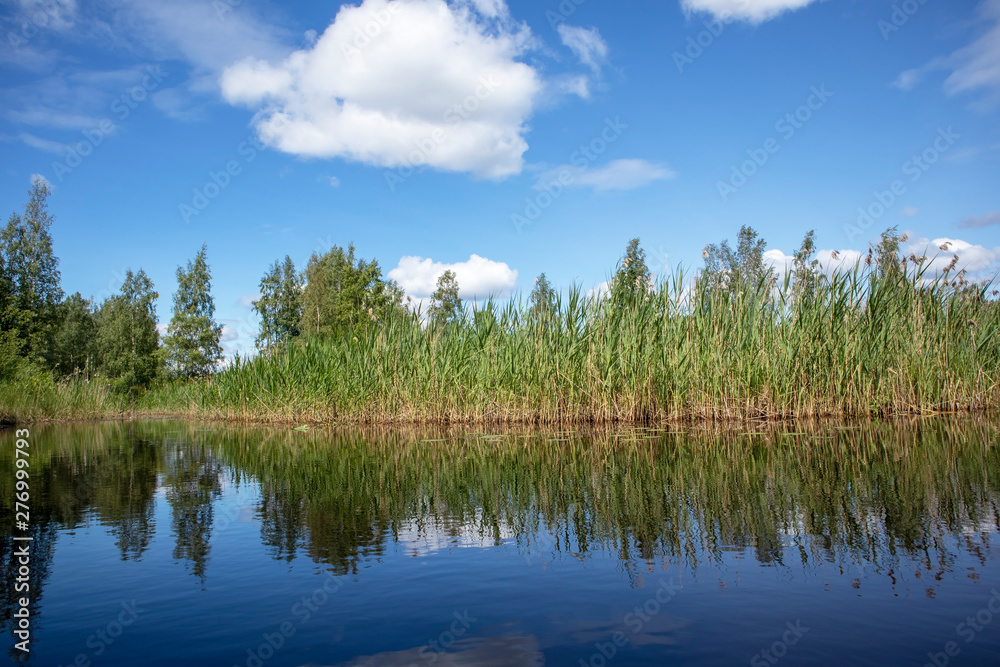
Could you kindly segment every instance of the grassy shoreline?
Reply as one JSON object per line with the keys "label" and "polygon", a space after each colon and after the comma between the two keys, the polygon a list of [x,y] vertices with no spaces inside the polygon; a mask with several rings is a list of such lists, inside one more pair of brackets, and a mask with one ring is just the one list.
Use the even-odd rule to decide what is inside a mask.
{"label": "grassy shoreline", "polygon": [[1000,409],[993,405],[979,408],[959,408],[947,411],[933,410],[856,415],[850,414],[770,415],[757,418],[744,418],[710,417],[694,414],[665,417],[661,419],[638,422],[616,421],[576,421],[546,422],[535,420],[511,421],[399,419],[383,421],[334,421],[303,416],[298,417],[262,418],[196,412],[162,412],[131,409],[69,416],[11,416],[6,412],[0,419],[0,428],[30,425],[82,424],[87,423],[179,420],[193,422],[268,427],[274,426],[287,427],[305,425],[314,427],[381,428],[399,429],[422,428],[481,428],[485,427],[557,429],[567,427],[619,428],[668,426],[742,428],[751,426],[835,422],[906,421],[916,418],[991,418],[1000,414]]}
{"label": "grassy shoreline", "polygon": [[96,382],[32,380],[0,385],[0,420],[30,421],[112,417],[181,417],[249,423],[424,424],[512,425],[637,424],[708,421],[743,422],[821,418],[847,419],[987,411],[1000,406],[1000,304],[986,297],[985,287],[970,287],[940,279],[930,283],[914,272],[885,273],[859,267],[852,273],[836,274],[805,299],[788,280],[729,290],[690,291],[679,275],[626,304],[574,291],[540,314],[514,302],[501,306],[489,304],[444,327],[428,326],[413,314],[397,314],[349,335],[301,341],[253,358],[240,358],[207,379],[161,384],[129,399]]}

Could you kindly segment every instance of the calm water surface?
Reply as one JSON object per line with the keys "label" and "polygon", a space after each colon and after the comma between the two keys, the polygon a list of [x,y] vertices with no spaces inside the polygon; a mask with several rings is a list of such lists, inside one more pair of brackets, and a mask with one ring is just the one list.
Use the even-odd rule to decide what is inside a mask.
{"label": "calm water surface", "polygon": [[[32,662],[37,665],[399,666],[604,665],[1000,665],[999,422],[937,419],[914,422],[739,433],[635,430],[626,433],[515,435],[331,432],[226,427],[176,422],[39,426],[31,428]],[[13,431],[0,431],[0,557],[3,567],[4,652],[14,660],[15,560]]]}

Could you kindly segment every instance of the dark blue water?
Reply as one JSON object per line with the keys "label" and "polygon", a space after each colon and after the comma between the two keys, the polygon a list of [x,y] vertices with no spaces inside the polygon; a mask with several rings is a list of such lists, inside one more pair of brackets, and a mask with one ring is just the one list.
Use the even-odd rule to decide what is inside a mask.
{"label": "dark blue water", "polygon": [[785,429],[758,433],[632,431],[628,433],[511,435],[336,432],[220,427],[167,422],[32,427],[30,654],[15,649],[16,580],[13,431],[0,431],[5,653],[38,665],[402,666],[507,665],[1000,665],[1000,562],[997,557],[1000,460],[995,422],[930,419],[915,423]]}

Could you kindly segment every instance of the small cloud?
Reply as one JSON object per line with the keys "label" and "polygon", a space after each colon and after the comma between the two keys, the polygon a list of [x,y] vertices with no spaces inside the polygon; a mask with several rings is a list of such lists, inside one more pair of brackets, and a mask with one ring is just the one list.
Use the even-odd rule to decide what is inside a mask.
{"label": "small cloud", "polygon": [[476,7],[477,11],[484,16],[490,18],[504,18],[509,12],[504,0],[472,0],[472,4]]}
{"label": "small cloud", "polygon": [[611,281],[606,281],[598,284],[594,287],[586,292],[586,299],[602,299],[608,296],[611,290]]}
{"label": "small cloud", "polygon": [[918,68],[902,72],[891,84],[894,87],[904,91],[908,91],[912,89],[919,83],[923,76],[924,68]]}
{"label": "small cloud", "polygon": [[460,290],[460,296],[464,299],[482,299],[491,296],[502,297],[510,294],[516,286],[518,271],[510,268],[506,263],[490,260],[473,253],[467,261],[449,264],[415,256],[407,256],[400,259],[397,267],[388,272],[387,276],[398,283],[407,294],[417,299],[427,298],[434,292],[438,278],[447,270],[454,271]]}
{"label": "small cloud", "polygon": [[[839,272],[852,270],[864,257],[862,252],[852,249],[823,249],[816,251],[814,257],[819,263],[820,270],[829,276]],[[787,254],[779,249],[772,249],[764,252],[764,260],[767,265],[774,269],[777,274],[782,275],[793,268],[794,254]]]}
{"label": "small cloud", "polygon": [[919,83],[930,71],[943,70],[948,72],[943,84],[945,95],[950,96],[976,91],[985,93],[985,98],[975,103],[981,109],[991,108],[1000,102],[1000,3],[996,0],[986,0],[978,6],[976,18],[968,24],[974,26],[978,34],[968,40],[967,44],[947,55],[938,57],[919,67],[902,72],[893,84],[897,88],[909,90]]}
{"label": "small cloud", "polygon": [[224,323],[220,338],[220,343],[229,343],[239,339],[240,337],[238,330]]}
{"label": "small cloud", "polygon": [[258,325],[253,318],[238,319],[220,319],[216,321],[223,326],[220,339],[225,357],[223,365],[228,364],[236,354],[243,356],[249,356],[255,353],[254,341],[258,332]]}
{"label": "small cloud", "polygon": [[26,22],[30,21],[36,29],[40,27],[62,32],[73,28],[78,18],[77,0],[18,0],[14,4],[19,5],[21,15],[17,17]]}
{"label": "small cloud", "polygon": [[983,152],[983,147],[979,146],[967,146],[950,150],[943,158],[951,163],[962,164],[970,162]]}
{"label": "small cloud", "polygon": [[195,122],[205,118],[202,106],[194,103],[193,96],[190,92],[178,87],[174,87],[154,92],[151,96],[153,106],[170,118],[176,120],[184,122]]}
{"label": "small cloud", "polygon": [[775,270],[778,275],[783,275],[793,267],[794,255],[787,255],[779,249],[772,249],[764,252],[763,257],[765,264]]}
{"label": "small cloud", "polygon": [[583,99],[589,99],[590,95],[590,82],[587,76],[580,75],[574,76],[564,76],[554,79],[553,84],[557,90],[563,93],[576,95]]}
{"label": "small cloud", "polygon": [[[990,248],[958,239],[942,238],[911,237],[900,249],[901,256],[908,257],[912,255],[925,258],[926,280],[940,275],[955,256],[959,257],[954,270],[967,270],[970,280],[991,279],[1000,271],[1000,247]],[[820,263],[820,270],[827,275],[853,270],[865,257],[865,253],[854,249],[823,249],[816,252],[815,257]],[[792,267],[794,255],[775,249],[764,252],[765,262],[779,273]],[[1000,224],[1000,212],[996,212],[997,220],[994,224]],[[982,218],[989,218],[989,213]]]}
{"label": "small cloud", "polygon": [[911,206],[912,207],[905,207],[900,211],[900,215],[911,218],[916,216],[919,212],[919,208]]}
{"label": "small cloud", "polygon": [[560,23],[557,29],[563,44],[569,48],[583,64],[588,66],[595,74],[599,73],[602,62],[607,58],[608,48],[597,28],[587,29]]}
{"label": "small cloud", "polygon": [[340,182],[338,178],[334,176],[330,178],[329,183],[331,187],[337,188],[340,186]]}
{"label": "small cloud", "polygon": [[44,108],[38,107],[25,110],[11,110],[7,115],[12,122],[41,127],[72,130],[88,130],[98,126],[101,120],[99,117],[73,113],[65,113]]}
{"label": "small cloud", "polygon": [[31,134],[22,132],[17,136],[24,144],[42,151],[52,153],[58,155],[62,155],[65,151],[66,147],[64,144],[37,137]]}
{"label": "small cloud", "polygon": [[[971,280],[987,279],[995,276],[1000,269],[1000,247],[989,248],[962,240],[944,237],[931,240],[924,238],[913,238],[907,245],[904,252],[927,256],[931,275],[936,275],[948,265],[954,256],[958,255],[957,270],[966,270]],[[948,249],[942,250],[942,245]],[[982,217],[987,218],[990,214]]]}
{"label": "small cloud", "polygon": [[971,216],[958,223],[959,228],[979,228],[997,225],[1000,225],[1000,210],[987,212],[981,216]]}
{"label": "small cloud", "polygon": [[36,180],[44,183],[51,190],[55,188],[51,183],[45,176],[41,174],[36,173],[31,175],[30,179],[30,183],[34,184]]}
{"label": "small cloud", "polygon": [[237,304],[239,307],[248,309],[252,307],[254,301],[260,299],[261,295],[260,293],[255,293],[251,294],[242,295],[237,302]]}
{"label": "small cloud", "polygon": [[663,181],[675,178],[677,174],[665,165],[654,163],[640,159],[619,159],[611,162],[604,167],[593,169],[582,169],[574,165],[563,165],[548,171],[540,177],[535,187],[541,189],[559,183],[568,187],[576,186],[589,187],[599,192],[614,190],[629,190],[642,187],[656,181]]}
{"label": "small cloud", "polygon": [[681,5],[685,12],[705,12],[713,14],[719,20],[743,20],[754,24],[758,24],[776,17],[786,11],[797,10],[810,4],[816,0],[681,0]]}

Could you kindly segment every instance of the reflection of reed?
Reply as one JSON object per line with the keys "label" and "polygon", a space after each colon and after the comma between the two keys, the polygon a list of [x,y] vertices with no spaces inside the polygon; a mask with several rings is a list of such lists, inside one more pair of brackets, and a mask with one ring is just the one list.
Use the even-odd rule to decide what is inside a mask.
{"label": "reflection of reed", "polygon": [[[693,567],[720,565],[728,554],[746,552],[764,565],[818,568],[829,562],[842,569],[863,566],[878,572],[900,571],[901,559],[916,560],[935,572],[949,568],[959,549],[985,562],[998,523],[997,425],[977,420],[932,419],[905,423],[865,423],[850,427],[816,424],[748,433],[702,429],[685,432],[636,429],[627,432],[478,434],[465,432],[292,431],[266,428],[213,428],[173,422],[94,424],[41,428],[36,433],[40,515],[61,526],[74,526],[90,512],[115,535],[124,558],[140,558],[152,534],[151,506],[158,476],[170,503],[177,557],[189,561],[195,574],[204,575],[221,477],[259,482],[258,514],[262,540],[275,558],[290,560],[301,554],[331,565],[338,573],[355,572],[362,559],[384,553],[392,543],[447,544],[507,545],[529,556],[588,558],[594,551],[614,552],[631,571],[643,560],[677,562]],[[4,504],[12,497],[11,476],[0,476]],[[9,451],[2,453],[0,467],[12,467]]]}

